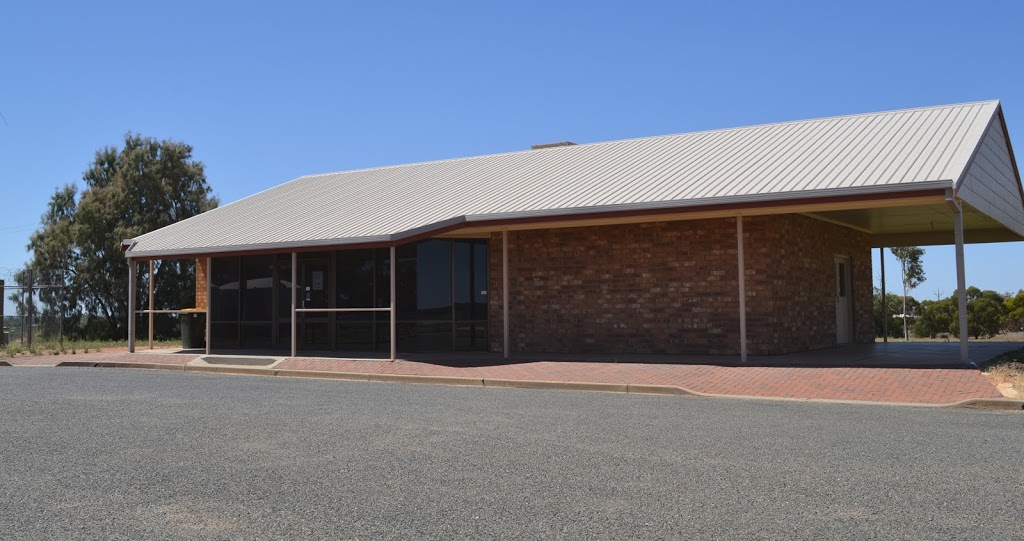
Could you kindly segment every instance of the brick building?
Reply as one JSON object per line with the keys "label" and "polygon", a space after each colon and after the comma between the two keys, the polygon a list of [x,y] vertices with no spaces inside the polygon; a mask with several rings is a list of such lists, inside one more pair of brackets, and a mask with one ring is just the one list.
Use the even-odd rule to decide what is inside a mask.
{"label": "brick building", "polygon": [[[964,292],[963,243],[1024,240],[1024,193],[999,102],[991,101],[584,145],[539,145],[528,151],[303,177],[206,213],[124,242],[133,288],[130,342],[134,349],[138,262],[147,262],[159,281],[159,261],[180,258],[197,259],[197,307],[207,312],[207,349],[290,349],[291,353],[329,351],[358,355],[451,351],[519,353],[621,353],[771,355],[873,341],[871,248],[908,245],[956,244],[960,291]],[[176,308],[148,306],[147,316]]]}

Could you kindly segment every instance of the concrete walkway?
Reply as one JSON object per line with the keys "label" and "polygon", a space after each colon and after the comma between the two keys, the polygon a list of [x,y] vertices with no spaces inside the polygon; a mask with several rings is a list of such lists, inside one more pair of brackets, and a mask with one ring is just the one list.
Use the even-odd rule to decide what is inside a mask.
{"label": "concrete walkway", "polygon": [[[706,358],[684,358],[672,356],[623,356],[586,359],[578,356],[553,356],[504,360],[500,356],[480,355],[421,356],[392,362],[387,360],[313,357],[279,358],[272,366],[273,370],[307,371],[376,375],[400,375],[552,382],[570,382],[673,386],[705,394],[741,396],[903,403],[946,404],[968,399],[1002,397],[995,386],[973,366],[965,366],[956,359],[956,344],[921,343],[865,345],[784,356],[754,359],[753,365],[737,366],[728,358],[712,357],[717,363],[697,364]],[[110,362],[185,365],[205,364],[198,353],[162,351],[136,353],[103,353],[15,358],[7,360],[14,366],[53,366],[62,361]],[[972,357],[986,360],[1002,353],[1021,348],[1021,343],[982,342],[973,344]]]}

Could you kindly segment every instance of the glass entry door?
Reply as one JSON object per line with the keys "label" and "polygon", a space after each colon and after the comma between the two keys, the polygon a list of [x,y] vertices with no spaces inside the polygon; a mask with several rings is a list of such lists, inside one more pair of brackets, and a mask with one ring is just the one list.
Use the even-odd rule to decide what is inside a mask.
{"label": "glass entry door", "polygon": [[[302,258],[300,254],[299,267],[300,290],[299,307],[305,309],[321,309],[330,308],[330,271],[329,258]],[[305,349],[330,349],[330,324],[331,314],[327,312],[304,312],[299,319],[299,343]]]}
{"label": "glass entry door", "polygon": [[486,242],[475,240],[455,240],[453,248],[453,295],[454,299],[453,336],[454,350],[459,351],[486,351],[488,344],[488,310],[487,306],[488,274],[488,248]]}

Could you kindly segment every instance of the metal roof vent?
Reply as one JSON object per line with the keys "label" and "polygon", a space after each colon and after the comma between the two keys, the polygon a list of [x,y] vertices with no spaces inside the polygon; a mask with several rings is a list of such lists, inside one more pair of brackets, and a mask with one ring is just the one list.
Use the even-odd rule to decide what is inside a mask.
{"label": "metal roof vent", "polygon": [[573,142],[569,141],[560,141],[562,142],[547,143],[543,144],[531,145],[531,150],[535,150],[551,148],[572,146],[577,145]]}

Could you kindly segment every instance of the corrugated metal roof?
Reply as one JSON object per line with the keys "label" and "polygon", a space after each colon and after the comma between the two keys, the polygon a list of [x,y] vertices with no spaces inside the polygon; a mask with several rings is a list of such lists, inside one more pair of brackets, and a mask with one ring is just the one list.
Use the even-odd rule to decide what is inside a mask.
{"label": "corrugated metal roof", "polygon": [[136,238],[128,255],[166,255],[397,240],[410,234],[460,222],[497,218],[672,207],[912,189],[934,180],[951,183],[960,177],[999,106],[998,100],[571,146],[306,176]]}

